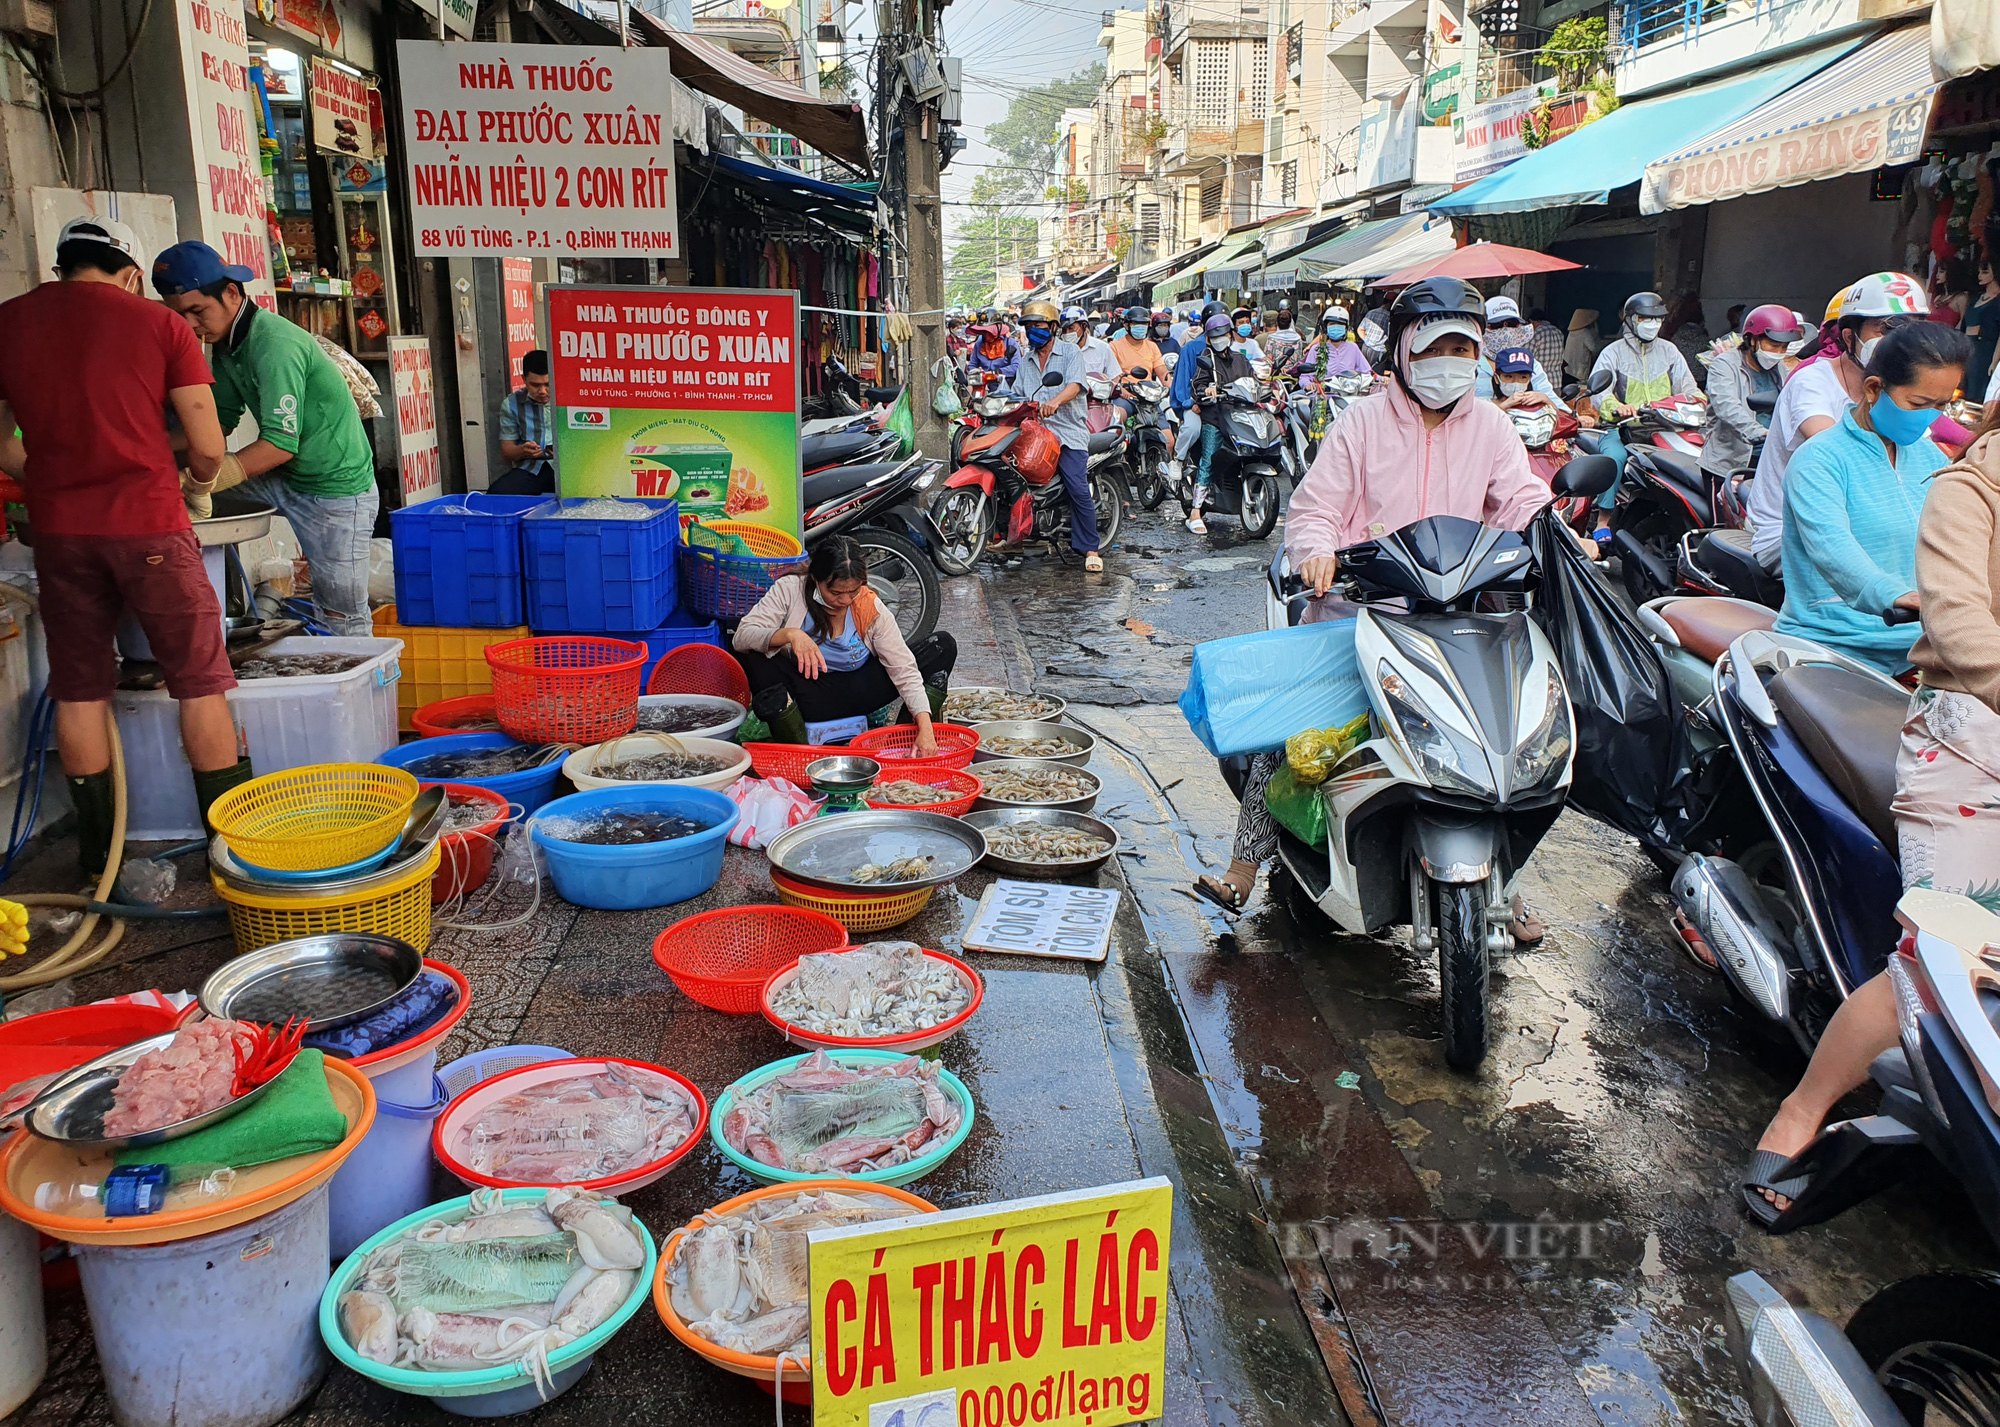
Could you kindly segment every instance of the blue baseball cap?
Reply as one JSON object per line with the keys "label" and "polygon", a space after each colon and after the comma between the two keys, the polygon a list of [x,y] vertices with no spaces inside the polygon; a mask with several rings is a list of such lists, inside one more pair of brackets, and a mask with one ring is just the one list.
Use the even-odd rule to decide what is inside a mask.
{"label": "blue baseball cap", "polygon": [[177,296],[224,279],[247,283],[255,279],[255,273],[248,267],[226,264],[215,249],[197,239],[176,244],[163,251],[155,260],[152,271],[152,284],[162,297]]}
{"label": "blue baseball cap", "polygon": [[1508,375],[1531,375],[1534,368],[1534,358],[1531,350],[1526,348],[1512,348],[1502,350],[1495,358],[1496,369],[1499,374]]}

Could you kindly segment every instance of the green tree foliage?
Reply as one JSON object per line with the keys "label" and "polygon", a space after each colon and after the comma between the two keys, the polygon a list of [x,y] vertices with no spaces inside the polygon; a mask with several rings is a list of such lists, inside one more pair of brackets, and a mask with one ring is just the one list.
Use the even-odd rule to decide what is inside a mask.
{"label": "green tree foliage", "polygon": [[1098,62],[1067,77],[1023,92],[1012,100],[1005,118],[985,130],[985,142],[1002,156],[1000,162],[1010,167],[989,170],[1003,182],[1006,195],[1018,201],[1033,201],[1057,162],[1059,121],[1065,108],[1093,105],[1104,79],[1104,66]]}
{"label": "green tree foliage", "polygon": [[1556,26],[1542,52],[1544,61],[1559,72],[1563,89],[1569,91],[1584,88],[1588,80],[1606,67],[1609,42],[1607,21],[1601,16],[1572,18]]}
{"label": "green tree foliage", "polygon": [[982,175],[974,184],[971,202],[993,205],[982,209],[961,210],[969,215],[956,226],[947,258],[947,302],[977,307],[990,303],[994,291],[996,242],[1001,265],[1014,265],[1035,256],[1038,229],[1034,213],[1009,206],[989,175]]}

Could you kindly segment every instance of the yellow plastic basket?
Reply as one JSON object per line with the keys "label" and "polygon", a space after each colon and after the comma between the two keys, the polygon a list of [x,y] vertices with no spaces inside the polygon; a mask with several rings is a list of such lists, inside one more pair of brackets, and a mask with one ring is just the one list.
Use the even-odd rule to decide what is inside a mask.
{"label": "yellow plastic basket", "polygon": [[336,932],[369,932],[398,938],[422,951],[427,948],[431,931],[432,881],[442,857],[442,842],[391,883],[345,896],[266,895],[242,890],[211,871],[211,882],[226,904],[239,955],[282,941]]}
{"label": "yellow plastic basket", "polygon": [[402,639],[405,647],[400,659],[402,676],[397,685],[399,728],[406,733],[414,730],[413,716],[418,709],[441,700],[492,693],[492,670],[484,658],[484,650],[493,645],[531,637],[533,631],[525,625],[514,628],[474,628],[407,626],[397,623],[393,604],[375,611],[374,632],[377,636]]}
{"label": "yellow plastic basket", "polygon": [[255,778],[218,798],[210,810],[210,821],[235,856],[251,866],[278,871],[316,871],[347,866],[380,852],[399,835],[420,787],[415,776],[402,769],[367,763],[328,763],[295,768]]}
{"label": "yellow plastic basket", "polygon": [[852,932],[871,932],[898,926],[912,919],[927,905],[936,888],[932,887],[862,896],[817,895],[801,885],[774,873],[772,880],[774,888],[785,904],[820,912],[833,917]]}

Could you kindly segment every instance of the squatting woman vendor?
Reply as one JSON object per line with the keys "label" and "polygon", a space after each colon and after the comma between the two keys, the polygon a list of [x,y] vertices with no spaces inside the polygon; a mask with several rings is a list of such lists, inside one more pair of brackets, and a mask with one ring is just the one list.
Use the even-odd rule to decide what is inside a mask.
{"label": "squatting woman vendor", "polygon": [[851,722],[854,733],[865,729],[867,716],[900,696],[917,729],[913,752],[926,757],[937,751],[931,721],[940,715],[957,650],[951,634],[937,631],[910,648],[869,587],[863,550],[852,538],[832,537],[814,546],[805,574],[782,577],[739,624],[732,643],[753,690],[752,710],[770,726],[774,741],[807,744],[812,733],[837,736],[846,731],[821,727]]}

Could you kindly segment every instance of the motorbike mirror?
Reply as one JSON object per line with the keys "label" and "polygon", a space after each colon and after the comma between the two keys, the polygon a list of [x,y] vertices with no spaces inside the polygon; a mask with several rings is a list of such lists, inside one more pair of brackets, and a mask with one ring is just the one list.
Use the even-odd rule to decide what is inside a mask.
{"label": "motorbike mirror", "polygon": [[1569,382],[1562,387],[1561,394],[1565,401],[1574,400],[1580,391],[1579,385],[1574,382]]}
{"label": "motorbike mirror", "polygon": [[1137,378],[1144,378],[1150,375],[1147,369],[1142,366],[1134,366],[1127,375]]}
{"label": "motorbike mirror", "polygon": [[1778,393],[1774,392],[1761,392],[1752,394],[1745,399],[1750,409],[1754,412],[1768,415],[1774,411]]}
{"label": "motorbike mirror", "polygon": [[1593,397],[1611,388],[1615,381],[1615,374],[1608,369],[1592,375],[1588,388],[1588,393]]}
{"label": "motorbike mirror", "polygon": [[1041,387],[1059,386],[1063,385],[1063,377],[1059,373],[1049,372],[1042,378]]}
{"label": "motorbike mirror", "polygon": [[1581,496],[1590,497],[1598,496],[1611,489],[1618,475],[1618,465],[1612,458],[1601,455],[1587,455],[1573,458],[1556,471],[1551,483],[1554,494],[1563,497]]}
{"label": "motorbike mirror", "polygon": [[1179,359],[1179,353],[1166,353],[1162,359],[1162,363],[1165,369],[1170,372],[1178,365]]}

